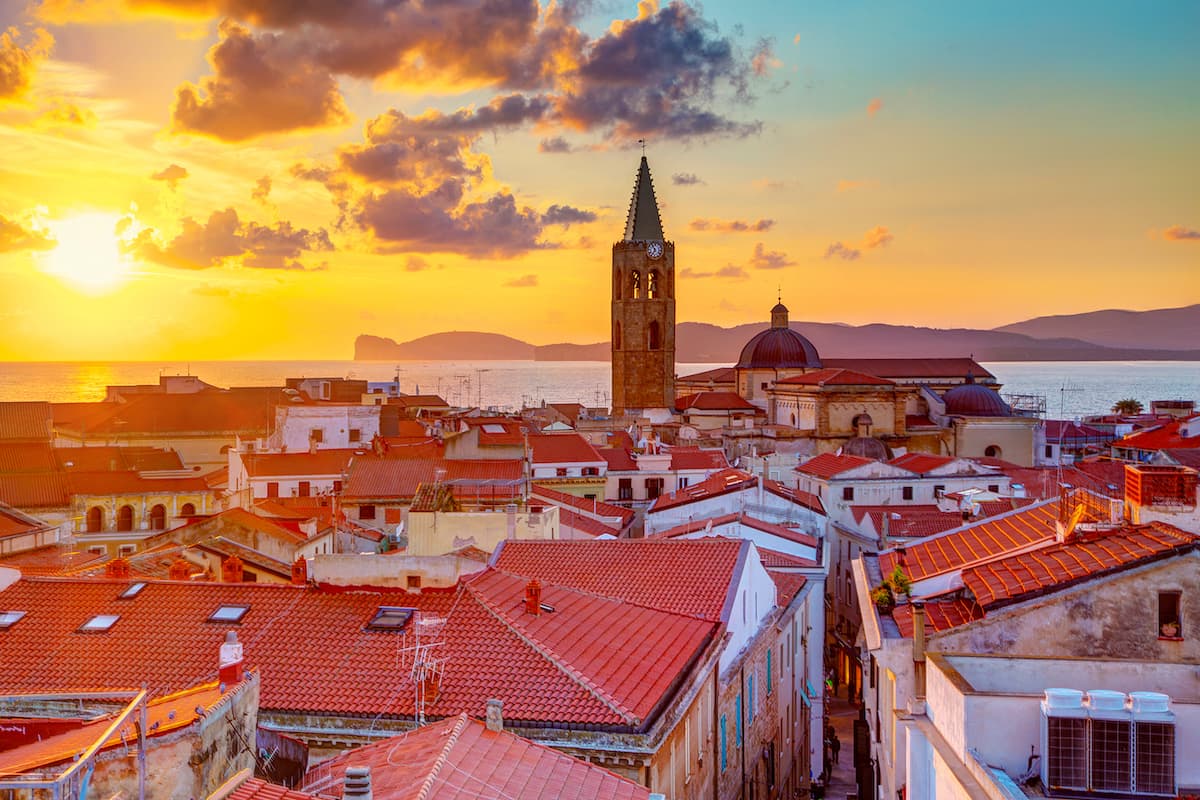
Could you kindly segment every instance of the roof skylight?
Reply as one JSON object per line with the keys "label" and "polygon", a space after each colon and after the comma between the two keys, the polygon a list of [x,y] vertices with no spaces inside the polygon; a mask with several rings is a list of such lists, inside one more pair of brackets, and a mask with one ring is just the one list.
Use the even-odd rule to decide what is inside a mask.
{"label": "roof skylight", "polygon": [[483,431],[490,434],[500,434],[505,433],[505,428],[502,424],[487,423],[482,426]]}
{"label": "roof skylight", "polygon": [[368,630],[389,631],[398,631],[404,629],[411,619],[416,609],[411,608],[387,606],[380,606],[371,620],[366,626]]}
{"label": "roof skylight", "polygon": [[6,630],[10,628],[26,615],[26,611],[0,611],[0,630]]}
{"label": "roof skylight", "polygon": [[108,632],[119,619],[119,615],[96,615],[83,624],[78,630],[81,632]]}
{"label": "roof skylight", "polygon": [[230,623],[239,623],[250,608],[248,605],[221,605],[218,609],[211,614],[207,621],[211,622]]}
{"label": "roof skylight", "polygon": [[118,599],[131,599],[135,597],[146,587],[147,583],[145,582],[136,582],[127,587],[118,597]]}

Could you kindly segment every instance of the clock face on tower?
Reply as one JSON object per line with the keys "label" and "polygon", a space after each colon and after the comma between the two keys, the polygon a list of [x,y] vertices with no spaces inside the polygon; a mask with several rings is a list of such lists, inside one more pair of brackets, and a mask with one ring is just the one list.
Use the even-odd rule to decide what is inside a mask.
{"label": "clock face on tower", "polygon": [[646,252],[649,258],[653,259],[657,259],[661,257],[663,253],[663,243],[656,241],[648,243]]}

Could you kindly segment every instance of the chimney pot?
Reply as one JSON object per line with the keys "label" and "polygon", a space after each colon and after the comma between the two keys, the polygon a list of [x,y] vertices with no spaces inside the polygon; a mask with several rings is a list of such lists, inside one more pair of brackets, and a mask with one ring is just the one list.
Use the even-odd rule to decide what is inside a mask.
{"label": "chimney pot", "polygon": [[219,681],[227,686],[239,683],[243,678],[243,664],[244,656],[243,645],[238,641],[236,632],[231,630],[226,633],[225,642],[220,646],[219,655]]}
{"label": "chimney pot", "polygon": [[493,698],[488,700],[486,706],[486,726],[488,730],[496,732],[502,731],[504,727],[503,716],[502,712],[503,704],[502,700]]}
{"label": "chimney pot", "polygon": [[292,565],[291,579],[293,584],[300,585],[306,585],[308,580],[307,571],[307,560],[301,555]]}
{"label": "chimney pot", "polygon": [[539,615],[541,611],[541,586],[540,581],[536,579],[532,579],[527,584],[525,594],[525,607],[526,613],[534,615]]}
{"label": "chimney pot", "polygon": [[369,767],[348,767],[345,772],[343,796],[343,800],[372,800],[371,772]]}
{"label": "chimney pot", "polygon": [[233,555],[223,560],[221,566],[223,582],[230,583],[239,583],[243,581],[244,575],[244,565],[241,559],[236,555]]}

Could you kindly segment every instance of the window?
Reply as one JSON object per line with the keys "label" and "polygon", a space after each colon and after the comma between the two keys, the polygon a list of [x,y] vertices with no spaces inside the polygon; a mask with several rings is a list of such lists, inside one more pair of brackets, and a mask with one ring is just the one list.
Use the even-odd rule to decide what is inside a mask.
{"label": "window", "polygon": [[678,481],[678,485],[679,489],[687,488],[690,484],[690,478],[686,476],[681,476]]}
{"label": "window", "polygon": [[277,498],[279,495],[279,482],[268,482],[266,486],[267,496],[269,498]]}
{"label": "window", "polygon": [[24,611],[14,611],[0,611],[0,631],[8,629],[12,627],[28,613]]}
{"label": "window", "polygon": [[185,503],[180,509],[180,515],[186,517],[194,516],[196,512],[194,504],[190,503]]}
{"label": "window", "polygon": [[906,487],[902,487],[902,499],[905,500],[912,501],[914,494],[913,487],[909,486],[904,486]]}
{"label": "window", "polygon": [[645,480],[646,499],[655,499],[660,496],[664,482],[662,478],[653,478]]}
{"label": "window", "polygon": [[988,487],[988,491],[992,493],[999,493],[1000,488],[998,484],[989,484]]}
{"label": "window", "polygon": [[332,490],[334,494],[339,494],[342,492],[343,484],[342,480],[334,480],[332,484]]}
{"label": "window", "polygon": [[134,554],[136,551],[136,545],[126,544],[118,546],[118,557],[125,557]]}
{"label": "window", "polygon": [[358,519],[363,520],[376,520],[376,507],[373,505],[363,505],[359,507]]}
{"label": "window", "polygon": [[599,467],[586,467],[582,469],[582,475],[592,477],[599,476]]}
{"label": "window", "polygon": [[631,500],[633,496],[632,487],[632,479],[628,478],[620,478],[618,481],[618,500]]}
{"label": "window", "polygon": [[135,597],[146,587],[147,583],[145,582],[136,582],[127,587],[118,597],[118,599],[131,599]]}
{"label": "window", "polygon": [[348,440],[352,443],[360,442],[362,437],[362,433],[360,429],[353,428],[349,430]]}
{"label": "window", "polygon": [[133,508],[129,505],[124,505],[118,510],[117,517],[117,531],[122,532],[129,532],[133,530]]}
{"label": "window", "polygon": [[406,587],[409,589],[420,589],[422,584],[422,579],[420,575],[410,575],[412,574],[406,576]]}
{"label": "window", "polygon": [[762,382],[760,388],[765,391],[768,387],[768,382]]}
{"label": "window", "polygon": [[1053,458],[1053,446],[1049,444],[1045,446],[1044,452],[1045,458]]}
{"label": "window", "polygon": [[842,488],[842,499],[845,501],[854,501],[854,487],[847,486]]}
{"label": "window", "polygon": [[319,428],[312,428],[309,436],[310,442],[317,443],[323,443],[323,429]]}
{"label": "window", "polygon": [[242,619],[249,610],[249,605],[221,605],[205,620],[209,622],[228,623],[233,624],[240,623]]}
{"label": "window", "polygon": [[1158,597],[1158,630],[1160,638],[1171,639],[1183,639],[1183,632],[1181,622],[1181,592],[1159,592]]}
{"label": "window", "polygon": [[411,619],[415,609],[402,607],[380,606],[366,627],[368,630],[381,631],[398,631],[403,630]]}
{"label": "window", "polygon": [[768,649],[766,656],[766,691],[767,695],[770,695],[772,691],[772,650]]}
{"label": "window", "polygon": [[945,485],[935,485],[933,488],[934,498],[940,498],[945,492]]}
{"label": "window", "polygon": [[595,502],[597,499],[597,495],[594,493],[585,493],[583,496],[585,500],[589,500]]}
{"label": "window", "polygon": [[727,717],[723,714],[720,719],[719,733],[720,735],[720,768],[723,773],[727,767]]}
{"label": "window", "polygon": [[78,632],[107,632],[115,623],[119,619],[119,615],[96,615],[79,627]]}
{"label": "window", "polygon": [[301,497],[306,497],[310,496],[311,490],[311,485],[309,481],[299,481],[298,484],[297,495]]}
{"label": "window", "polygon": [[102,532],[104,527],[104,513],[102,508],[97,506],[89,509],[87,513],[86,524],[86,529],[88,533],[95,533]]}
{"label": "window", "polygon": [[567,477],[568,473],[568,469],[564,467],[556,468],[556,477]]}
{"label": "window", "polygon": [[641,273],[635,270],[631,274],[631,295],[632,299],[639,299],[641,296]]}
{"label": "window", "polygon": [[655,270],[651,270],[647,276],[647,299],[653,299],[658,297],[660,292],[659,285],[659,273]]}
{"label": "window", "polygon": [[163,530],[166,526],[166,510],[164,505],[159,504],[152,507],[150,513],[150,528],[153,530]]}

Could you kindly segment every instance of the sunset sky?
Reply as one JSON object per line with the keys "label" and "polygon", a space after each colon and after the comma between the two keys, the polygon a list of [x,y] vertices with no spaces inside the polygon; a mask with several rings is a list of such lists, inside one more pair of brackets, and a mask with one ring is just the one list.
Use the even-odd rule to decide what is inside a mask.
{"label": "sunset sky", "polygon": [[1039,315],[1116,307],[1146,309],[1200,303],[1200,3],[840,3],[710,0],[704,3],[496,0],[0,0],[0,287],[0,360],[350,358],[357,333],[405,339],[445,330],[497,331],[535,343],[603,341],[607,336],[610,246],[621,235],[643,137],[668,237],[677,243],[678,319],[729,325],[766,319],[779,286],[795,320],[991,327]]}

